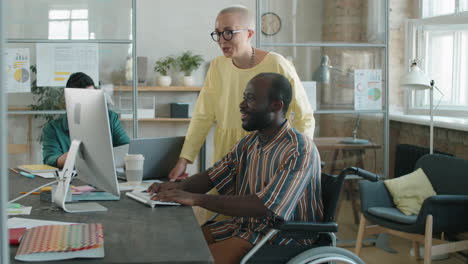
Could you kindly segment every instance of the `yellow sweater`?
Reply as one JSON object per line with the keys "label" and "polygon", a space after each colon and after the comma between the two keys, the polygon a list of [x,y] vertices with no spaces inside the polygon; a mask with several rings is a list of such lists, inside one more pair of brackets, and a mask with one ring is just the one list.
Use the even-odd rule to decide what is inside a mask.
{"label": "yellow sweater", "polygon": [[219,160],[230,151],[240,139],[249,133],[242,129],[239,105],[243,96],[243,92],[248,82],[256,75],[263,72],[272,72],[282,74],[291,82],[293,89],[293,98],[286,117],[290,117],[290,113],[294,111],[294,117],[290,118],[293,126],[301,132],[313,138],[315,123],[312,110],[301,82],[292,64],[279,54],[270,51],[265,58],[255,67],[248,69],[240,69],[234,66],[231,59],[221,56],[213,60],[208,71],[204,84],[197,101],[188,130],[180,157],[193,162],[201,147],[213,123],[216,122],[214,138],[214,162]]}

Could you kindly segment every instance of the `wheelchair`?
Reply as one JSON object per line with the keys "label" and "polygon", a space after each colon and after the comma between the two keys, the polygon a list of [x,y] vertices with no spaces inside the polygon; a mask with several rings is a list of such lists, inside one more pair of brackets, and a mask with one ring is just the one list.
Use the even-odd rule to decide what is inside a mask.
{"label": "wheelchair", "polygon": [[[339,175],[335,176],[322,173],[321,177],[322,199],[324,207],[324,222],[298,222],[286,221],[275,223],[273,227],[243,258],[240,263],[244,264],[248,263],[263,264],[283,263],[292,264],[338,263],[359,264],[365,263],[360,258],[348,250],[336,247],[336,238],[335,234],[338,230],[338,226],[336,222],[336,212],[343,183],[346,176],[351,174],[359,176],[370,181],[378,181],[378,176],[365,170],[354,167],[350,167],[341,171]],[[266,242],[275,235],[287,238],[302,239],[312,239],[316,241],[314,245],[303,246],[291,245],[271,245]]]}

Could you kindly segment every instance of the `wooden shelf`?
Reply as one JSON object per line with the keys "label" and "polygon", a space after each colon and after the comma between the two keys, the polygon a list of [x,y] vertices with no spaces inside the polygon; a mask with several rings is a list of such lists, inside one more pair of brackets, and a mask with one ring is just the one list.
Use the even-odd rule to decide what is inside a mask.
{"label": "wooden shelf", "polygon": [[[137,120],[140,122],[190,122],[191,119],[189,118],[175,118],[163,117],[159,117],[157,118],[142,118]],[[129,121],[133,121],[133,119],[129,118],[123,118],[120,120],[128,122]]]}
{"label": "wooden shelf", "polygon": [[27,106],[10,106],[12,107],[8,107],[8,111],[27,111],[32,110],[31,107]]}
{"label": "wooden shelf", "polygon": [[[139,92],[197,92],[201,91],[202,87],[193,86],[170,86],[166,87],[154,86],[139,86],[138,89]],[[132,86],[116,86],[114,90],[116,92],[131,92],[132,90]]]}

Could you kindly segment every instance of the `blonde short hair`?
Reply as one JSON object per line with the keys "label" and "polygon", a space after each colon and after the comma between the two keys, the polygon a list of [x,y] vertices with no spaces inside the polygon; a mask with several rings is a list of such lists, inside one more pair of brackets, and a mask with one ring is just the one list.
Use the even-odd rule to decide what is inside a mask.
{"label": "blonde short hair", "polygon": [[218,14],[218,16],[225,14],[232,13],[237,13],[241,15],[242,23],[243,25],[249,29],[254,30],[255,30],[255,21],[253,16],[249,9],[247,7],[240,5],[234,5],[229,7],[228,7],[221,10]]}

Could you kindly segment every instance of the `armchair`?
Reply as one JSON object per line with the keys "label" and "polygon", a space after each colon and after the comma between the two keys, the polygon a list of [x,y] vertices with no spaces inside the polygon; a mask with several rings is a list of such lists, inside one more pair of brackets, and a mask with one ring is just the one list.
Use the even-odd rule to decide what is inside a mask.
{"label": "armchair", "polygon": [[[468,249],[468,240],[450,242],[439,239],[433,238],[433,234],[448,233],[459,233],[468,231],[468,160],[442,155],[433,154],[421,157],[415,165],[415,169],[422,168],[427,176],[437,194],[426,199],[418,215],[406,216],[395,207],[392,198],[383,181],[376,182],[360,181],[361,199],[361,216],[355,249],[355,253],[359,256],[364,235],[387,233],[408,239],[413,241],[415,256],[419,258],[419,243],[424,244],[424,264],[430,264],[432,255],[454,252]],[[374,226],[366,226],[366,222],[372,222]]]}

